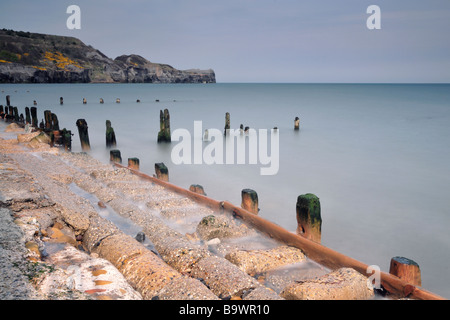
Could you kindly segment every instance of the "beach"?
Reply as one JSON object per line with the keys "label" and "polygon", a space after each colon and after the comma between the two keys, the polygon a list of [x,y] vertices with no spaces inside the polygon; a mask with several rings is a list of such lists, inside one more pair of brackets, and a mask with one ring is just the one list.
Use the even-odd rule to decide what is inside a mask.
{"label": "beach", "polygon": [[[10,124],[1,137],[1,155],[2,183],[1,187],[2,217],[6,229],[2,241],[2,251],[7,257],[2,264],[2,276],[21,286],[17,291],[5,281],[2,290],[2,299],[51,299],[152,300],[156,299],[175,300],[220,300],[343,299],[373,299],[377,297],[367,283],[367,277],[351,268],[330,269],[310,259],[298,247],[286,245],[246,224],[245,212],[242,220],[220,212],[173,191],[179,187],[167,188],[162,184],[143,179],[125,167],[102,163],[83,152],[75,153],[52,147],[48,143],[35,141],[42,133],[26,133],[20,126]],[[240,215],[238,207],[229,212]],[[232,204],[218,204],[225,209]]]}

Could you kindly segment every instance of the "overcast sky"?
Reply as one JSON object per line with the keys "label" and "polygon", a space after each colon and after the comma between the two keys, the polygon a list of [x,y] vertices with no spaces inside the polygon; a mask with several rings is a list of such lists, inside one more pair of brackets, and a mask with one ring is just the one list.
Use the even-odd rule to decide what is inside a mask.
{"label": "overcast sky", "polygon": [[[450,82],[450,0],[444,0],[272,0],[89,0],[62,0],[40,1],[0,0],[0,27],[10,29],[76,37],[112,58],[125,54],[138,54],[153,62],[166,63],[178,69],[215,69],[217,82]],[[67,7],[74,4],[81,8],[81,30],[70,30],[65,26],[69,16],[66,12]],[[381,8],[381,30],[369,30],[365,24],[370,15],[365,12],[373,3]]]}

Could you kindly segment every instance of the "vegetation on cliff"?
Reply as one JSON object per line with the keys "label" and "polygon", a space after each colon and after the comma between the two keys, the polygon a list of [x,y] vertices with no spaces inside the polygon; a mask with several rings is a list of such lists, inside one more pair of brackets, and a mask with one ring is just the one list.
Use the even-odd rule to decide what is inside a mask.
{"label": "vegetation on cliff", "polygon": [[114,60],[108,57],[98,50],[86,45],[77,38],[2,29],[0,33],[0,82],[21,83],[28,83],[81,82],[85,83],[94,82],[113,82],[180,83],[215,83],[215,75],[213,70],[178,70],[166,64],[153,63],[138,55],[120,56]]}

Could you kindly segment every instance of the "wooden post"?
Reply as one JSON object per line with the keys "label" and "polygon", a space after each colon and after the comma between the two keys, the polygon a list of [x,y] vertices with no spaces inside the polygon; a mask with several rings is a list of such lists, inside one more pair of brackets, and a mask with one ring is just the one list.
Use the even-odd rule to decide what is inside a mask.
{"label": "wooden post", "polygon": [[84,120],[86,119],[78,119],[76,122],[78,129],[81,145],[83,151],[87,151],[90,150],[90,145],[88,131],[88,126],[86,121]]}
{"label": "wooden post", "polygon": [[60,105],[63,105],[64,101],[63,97],[60,97]]}
{"label": "wooden post", "polygon": [[51,143],[51,147],[60,147],[64,145],[63,142],[62,131],[58,130],[54,130],[50,132]]}
{"label": "wooden post", "polygon": [[100,104],[104,104],[104,102],[103,98],[100,98]]}
{"label": "wooden post", "polygon": [[45,128],[46,130],[50,130],[52,126],[52,122],[51,111],[47,110],[44,111]]}
{"label": "wooden post", "polygon": [[106,146],[107,148],[116,147],[116,141],[114,129],[111,126],[111,122],[110,120],[106,120]]}
{"label": "wooden post", "polygon": [[8,106],[9,108],[10,104],[10,97],[8,94],[6,97],[6,106]]}
{"label": "wooden post", "polygon": [[110,161],[113,162],[122,163],[121,152],[118,150],[110,150]]}
{"label": "wooden post", "polygon": [[120,103],[120,98],[117,98],[116,101],[116,103]]}
{"label": "wooden post", "polygon": [[62,131],[62,142],[66,151],[71,151],[71,137],[72,135],[70,130],[66,130],[66,128],[65,127]]}
{"label": "wooden post", "polygon": [[312,240],[318,243],[322,242],[321,241],[321,226],[322,222],[321,215],[320,202],[318,197],[313,194],[306,194],[298,196],[296,207],[297,217],[297,234],[301,235],[308,239]]}
{"label": "wooden post", "polygon": [[164,163],[156,163],[155,166],[155,172],[158,179],[165,181],[169,181],[168,169]]}
{"label": "wooden post", "polygon": [[51,114],[51,129],[55,131],[59,131],[60,130],[59,127],[59,122],[56,114],[52,113]]}
{"label": "wooden post", "polygon": [[299,117],[296,117],[295,120],[294,124],[294,128],[295,130],[299,130],[300,122],[300,121]]}
{"label": "wooden post", "polygon": [[36,107],[32,107],[30,108],[32,120],[32,126],[36,128],[38,127],[37,109]]}
{"label": "wooden post", "polygon": [[407,258],[397,256],[392,258],[390,262],[390,268],[389,273],[396,276],[410,284],[417,286],[421,286],[421,274],[419,265],[414,261]]}
{"label": "wooden post", "polygon": [[31,120],[30,109],[29,107],[25,107],[25,120],[27,124],[31,124]]}
{"label": "wooden post", "polygon": [[131,170],[132,169],[139,171],[140,163],[139,159],[137,158],[128,158],[128,166]]}
{"label": "wooden post", "polygon": [[160,131],[158,134],[158,140],[157,138],[158,143],[163,142],[171,142],[170,121],[170,115],[168,109],[165,109],[164,112],[160,109]]}
{"label": "wooden post", "polygon": [[18,108],[17,107],[13,107],[14,119],[17,124],[19,121],[20,116],[19,118]]}
{"label": "wooden post", "polygon": [[259,210],[258,205],[258,197],[257,192],[251,189],[243,189],[241,193],[242,200],[241,205],[242,208],[254,214],[258,215]]}
{"label": "wooden post", "polygon": [[87,102],[86,98],[83,98],[83,104],[87,104]]}
{"label": "wooden post", "polygon": [[228,111],[225,116],[225,122],[224,135],[227,136],[229,132],[230,131],[226,131],[230,129],[230,114]]}
{"label": "wooden post", "polygon": [[207,196],[206,195],[206,194],[204,190],[203,186],[196,184],[192,184],[189,189],[190,191],[203,195]]}

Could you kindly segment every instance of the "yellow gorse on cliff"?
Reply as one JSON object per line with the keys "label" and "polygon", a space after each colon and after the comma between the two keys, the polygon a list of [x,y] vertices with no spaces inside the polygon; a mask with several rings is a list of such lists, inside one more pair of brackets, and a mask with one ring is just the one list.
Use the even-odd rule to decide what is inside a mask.
{"label": "yellow gorse on cliff", "polygon": [[67,71],[66,68],[68,65],[72,65],[78,68],[83,69],[83,67],[81,66],[76,62],[63,55],[62,53],[58,52],[53,53],[46,51],[44,55],[45,60],[49,61],[50,62],[56,62],[56,66],[60,69],[63,69]]}

